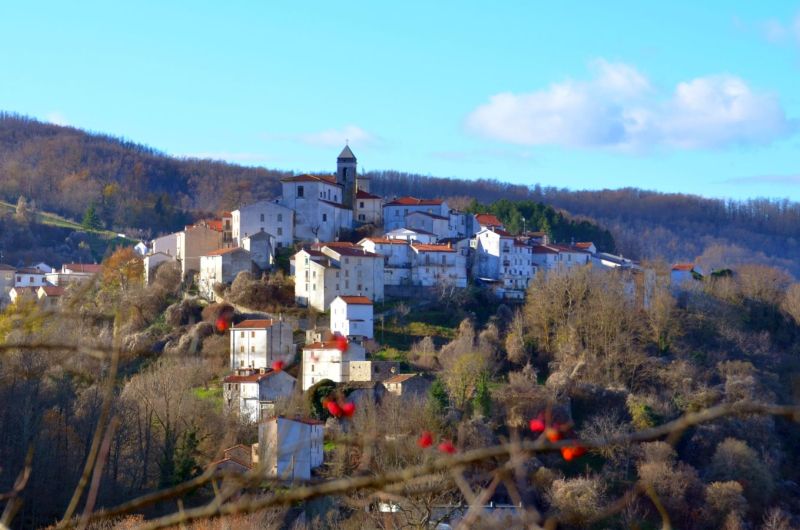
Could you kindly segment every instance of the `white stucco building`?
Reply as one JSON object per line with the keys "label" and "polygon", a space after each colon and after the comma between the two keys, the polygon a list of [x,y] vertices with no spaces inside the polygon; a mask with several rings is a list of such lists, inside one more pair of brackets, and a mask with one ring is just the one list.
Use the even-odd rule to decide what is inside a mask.
{"label": "white stucco building", "polygon": [[310,480],[312,470],[322,465],[323,461],[324,423],[313,419],[291,418],[280,416],[270,418],[259,424],[258,460],[260,464],[264,466],[267,476],[290,482]]}
{"label": "white stucco building", "polygon": [[242,239],[263,231],[273,236],[277,248],[292,246],[294,233],[294,211],[274,200],[263,200],[240,208],[231,212],[232,228],[232,236],[237,245],[242,246]]}
{"label": "white stucco building", "polygon": [[251,319],[232,326],[230,330],[230,369],[234,370],[242,368],[271,368],[274,361],[291,359],[295,352],[292,336],[293,331],[289,323],[283,320],[257,319]]}
{"label": "white stucco building", "polygon": [[412,263],[410,244],[408,240],[399,238],[395,239],[391,239],[386,237],[374,237],[362,239],[359,243],[359,246],[372,253],[378,254],[383,257],[383,263],[384,285],[392,286],[405,285],[411,285],[412,281],[411,273]]}
{"label": "white stucco building", "polygon": [[411,285],[430,287],[441,285],[450,285],[463,288],[467,286],[466,258],[451,245],[412,243],[410,247],[412,265],[411,274]]}
{"label": "white stucco building", "polygon": [[400,197],[384,204],[383,209],[384,229],[388,231],[407,226],[406,217],[409,213],[416,212],[421,212],[449,218],[449,209],[446,202],[440,199],[422,199],[406,196],[408,197]]}
{"label": "white stucco building", "polygon": [[348,341],[344,350],[341,350],[342,344],[335,339],[327,341],[313,343],[303,347],[302,384],[302,391],[306,390],[323,379],[328,379],[337,383],[342,383],[350,381],[350,361],[365,361],[365,350],[359,343]]}
{"label": "white stucco building", "polygon": [[177,245],[178,233],[172,233],[153,239],[151,243],[151,253],[158,253],[160,252],[175,257],[177,256]]}
{"label": "white stucco building", "polygon": [[253,266],[249,251],[242,248],[235,247],[214,250],[200,258],[200,270],[198,278],[198,288],[201,295],[210,300],[215,300],[214,285],[218,283],[223,285],[232,283],[238,274],[243,271],[252,272]]}
{"label": "white stucco building", "polygon": [[438,238],[436,234],[418,228],[414,229],[403,227],[386,232],[384,238],[388,239],[399,240],[410,242],[415,241],[421,243],[432,244],[437,242]]}
{"label": "white stucco building", "polygon": [[517,240],[508,232],[498,229],[482,229],[475,237],[473,244],[474,256],[473,274],[480,279],[500,281],[500,287],[498,292],[507,298],[523,298],[526,290],[536,271],[533,248]]}
{"label": "white stucco building", "polygon": [[238,369],[232,374],[223,378],[223,407],[226,412],[237,416],[246,421],[254,422],[273,412],[275,401],[280,398],[285,398],[290,396],[294,390],[297,381],[283,370],[277,371],[262,368],[257,370],[253,369]]}
{"label": "white stucco building", "polygon": [[426,212],[414,211],[407,214],[405,220],[405,227],[412,229],[420,229],[427,232],[435,234],[438,239],[453,236],[451,228],[449,215],[445,216]]}
{"label": "white stucco building", "polygon": [[157,252],[146,255],[143,259],[143,269],[145,277],[145,283],[149,285],[155,278],[155,273],[158,266],[163,263],[176,260],[175,255],[169,255],[163,252]]}
{"label": "white stucco building", "polygon": [[[370,193],[361,189],[357,189],[354,204],[354,222],[364,224],[371,223],[377,226],[382,226],[383,205],[383,201],[381,197]],[[363,180],[359,178],[359,186]]]}
{"label": "white stucco building", "polygon": [[343,190],[334,177],[310,175],[302,175],[282,179],[282,197],[279,202],[284,206],[294,211],[295,237],[300,240],[311,241],[318,241],[335,240],[342,230],[352,228],[352,210],[347,208],[342,204]]}
{"label": "white stucco building", "polygon": [[364,296],[338,296],[330,303],[330,332],[352,339],[374,339],[373,302]]}
{"label": "white stucco building", "polygon": [[275,257],[275,251],[277,244],[275,237],[262,230],[252,235],[246,236],[241,239],[241,247],[250,252],[250,258],[260,269],[265,270],[270,268],[274,265]]}
{"label": "white stucco building", "polygon": [[364,296],[375,302],[384,300],[383,257],[368,251],[355,244],[343,242],[332,242],[314,245],[311,249],[303,249],[294,256],[295,298],[300,305],[313,307],[320,311],[326,311],[336,297],[342,295]]}
{"label": "white stucco building", "polygon": [[184,231],[177,233],[177,244],[176,257],[181,263],[183,279],[185,279],[200,271],[200,260],[202,256],[223,247],[223,234],[220,223],[201,222],[194,225],[187,226]]}

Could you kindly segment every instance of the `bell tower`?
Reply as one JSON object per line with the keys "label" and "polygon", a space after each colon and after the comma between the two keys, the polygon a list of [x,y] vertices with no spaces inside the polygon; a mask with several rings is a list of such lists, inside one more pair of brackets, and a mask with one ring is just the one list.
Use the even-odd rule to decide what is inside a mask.
{"label": "bell tower", "polygon": [[354,204],[356,190],[357,168],[357,159],[347,144],[337,158],[337,183],[343,186],[343,203],[347,208],[352,208]]}

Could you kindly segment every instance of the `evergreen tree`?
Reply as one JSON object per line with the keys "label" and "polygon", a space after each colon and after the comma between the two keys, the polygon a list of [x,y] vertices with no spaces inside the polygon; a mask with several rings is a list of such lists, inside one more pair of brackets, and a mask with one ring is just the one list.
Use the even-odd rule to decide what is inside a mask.
{"label": "evergreen tree", "polygon": [[443,414],[449,404],[449,399],[446,387],[441,380],[436,378],[429,389],[428,395],[429,399],[429,405],[434,413],[437,415]]}
{"label": "evergreen tree", "polygon": [[91,203],[85,212],[83,218],[82,223],[82,227],[87,230],[99,230],[102,226],[101,221],[97,213],[96,208],[94,203]]}
{"label": "evergreen tree", "polygon": [[199,441],[195,430],[191,429],[183,434],[182,442],[176,451],[174,467],[174,477],[175,485],[189,480],[197,476],[198,466],[195,458],[195,454],[199,445]]}
{"label": "evergreen tree", "polygon": [[491,413],[491,395],[489,390],[487,373],[484,373],[478,382],[476,389],[476,393],[474,398],[473,409],[475,413],[483,417],[489,417]]}

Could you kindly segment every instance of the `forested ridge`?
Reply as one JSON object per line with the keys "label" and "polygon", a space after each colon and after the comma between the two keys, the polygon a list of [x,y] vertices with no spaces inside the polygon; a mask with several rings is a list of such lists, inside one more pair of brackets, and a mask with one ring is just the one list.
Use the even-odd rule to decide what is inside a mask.
{"label": "forested ridge", "polygon": [[[41,208],[78,220],[93,203],[105,228],[130,231],[143,230],[145,236],[180,229],[183,224],[201,216],[280,194],[279,180],[291,172],[261,168],[244,167],[218,161],[174,158],[151,148],[119,138],[58,126],[11,114],[1,114],[0,119],[0,196],[13,203],[22,195]],[[570,220],[596,222],[612,233],[615,251],[639,259],[662,257],[671,261],[699,259],[706,269],[754,261],[784,268],[800,275],[796,258],[800,252],[800,204],[786,200],[759,199],[731,201],[680,194],[668,194],[629,188],[616,190],[574,191],[559,188],[510,184],[491,178],[477,180],[437,177],[393,171],[372,171],[372,192],[389,197],[405,195],[446,197],[452,205],[465,208],[475,199],[486,205],[501,200],[539,202],[565,212]]]}

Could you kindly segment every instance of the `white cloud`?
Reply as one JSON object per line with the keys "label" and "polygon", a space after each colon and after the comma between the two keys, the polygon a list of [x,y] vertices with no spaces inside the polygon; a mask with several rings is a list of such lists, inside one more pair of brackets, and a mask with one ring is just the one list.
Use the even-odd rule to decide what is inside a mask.
{"label": "white cloud", "polygon": [[61,112],[56,111],[49,113],[45,116],[45,120],[55,125],[64,126],[70,125],[69,124],[65,116]]}
{"label": "white cloud", "polygon": [[554,84],[546,89],[523,94],[503,93],[494,95],[468,115],[466,125],[468,130],[479,135],[520,145],[552,145],[591,148],[636,149],[655,147],[667,147],[683,149],[711,148],[734,144],[753,144],[766,143],[790,133],[794,127],[787,118],[776,96],[753,91],[742,79],[729,75],[703,77],[680,83],[669,97],[657,95],[645,76],[629,65],[598,60],[592,64],[593,78],[587,81],[568,81]]}
{"label": "white cloud", "polygon": [[318,132],[301,134],[296,136],[296,139],[304,143],[311,145],[327,147],[338,147],[343,145],[347,142],[357,145],[368,145],[377,143],[378,138],[358,126],[352,125],[348,125],[340,129],[329,129]]}

